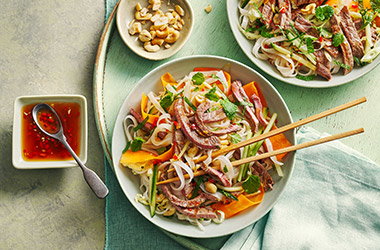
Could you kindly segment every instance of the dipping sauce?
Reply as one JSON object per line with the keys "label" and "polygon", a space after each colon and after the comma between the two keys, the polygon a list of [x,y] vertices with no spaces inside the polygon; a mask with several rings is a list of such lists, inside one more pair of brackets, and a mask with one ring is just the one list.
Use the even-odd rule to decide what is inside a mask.
{"label": "dipping sauce", "polygon": [[[43,133],[37,126],[33,120],[32,114],[31,112],[33,108],[37,103],[33,104],[27,105],[22,108],[22,155],[24,160],[31,161],[51,161],[70,160],[73,158],[63,145],[57,140]],[[62,102],[57,102],[55,103],[47,102],[57,113],[62,123],[63,130],[66,137],[67,141],[77,155],[80,151],[80,139],[81,135],[80,122],[80,104],[76,103]],[[54,117],[50,115],[50,112],[42,112],[44,111],[38,113],[39,124],[46,128],[47,132],[55,133],[56,128],[58,124]]]}

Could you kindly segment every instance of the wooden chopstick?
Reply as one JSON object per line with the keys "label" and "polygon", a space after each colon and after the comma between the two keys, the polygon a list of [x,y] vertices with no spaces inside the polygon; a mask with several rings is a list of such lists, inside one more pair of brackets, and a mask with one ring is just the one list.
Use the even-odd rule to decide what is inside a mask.
{"label": "wooden chopstick", "polygon": [[[276,129],[269,132],[235,144],[229,146],[219,150],[212,153],[212,158],[216,157],[237,149],[254,143],[265,139],[275,135],[283,133],[287,131],[301,126],[317,120],[336,113],[352,107],[365,102],[367,98],[363,97],[358,99],[336,107],[311,116],[290,124],[281,127]],[[199,163],[205,160],[208,156],[203,156],[193,161],[196,163]]]}
{"label": "wooden chopstick", "polygon": [[[359,134],[364,132],[363,128],[358,129],[338,134],[333,135],[315,140],[296,145],[295,145],[263,154],[250,157],[235,161],[231,162],[234,167],[247,163],[274,156],[281,154],[286,153],[309,147],[328,142],[340,139],[354,135]],[[179,181],[178,176],[173,178],[158,182],[157,185],[167,184],[172,182]],[[194,176],[200,176],[206,174],[206,171],[201,170],[194,172]],[[187,179],[190,177],[187,173],[183,176]]]}

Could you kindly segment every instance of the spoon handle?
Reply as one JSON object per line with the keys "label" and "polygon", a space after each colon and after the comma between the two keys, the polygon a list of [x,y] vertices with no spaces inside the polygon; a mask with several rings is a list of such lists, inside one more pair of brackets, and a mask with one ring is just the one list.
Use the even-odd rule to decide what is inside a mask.
{"label": "spoon handle", "polygon": [[109,191],[107,187],[97,174],[92,170],[86,167],[72,149],[65,139],[61,139],[63,140],[60,140],[73,157],[78,164],[82,170],[84,178],[97,197],[102,199],[106,197],[108,195]]}

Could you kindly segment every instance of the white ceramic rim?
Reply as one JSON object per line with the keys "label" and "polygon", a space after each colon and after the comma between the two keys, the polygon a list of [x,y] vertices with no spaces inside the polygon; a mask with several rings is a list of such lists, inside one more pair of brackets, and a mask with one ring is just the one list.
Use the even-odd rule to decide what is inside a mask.
{"label": "white ceramic rim", "polygon": [[28,170],[33,169],[44,169],[63,168],[76,167],[77,163],[73,160],[57,161],[27,161],[23,159],[21,149],[21,109],[24,105],[33,103],[44,102],[75,102],[80,104],[81,116],[81,127],[80,152],[79,157],[85,165],[87,158],[87,148],[88,144],[87,137],[88,130],[87,109],[87,99],[82,95],[68,95],[37,95],[21,96],[17,97],[14,103],[14,113],[12,137],[12,163],[15,168]]}
{"label": "white ceramic rim", "polygon": [[[239,0],[227,0],[226,3],[228,16],[230,27],[235,38],[237,42],[242,50],[246,55],[256,66],[262,70],[267,74],[283,82],[293,85],[302,87],[313,88],[326,88],[338,86],[351,82],[370,72],[372,70],[380,63],[380,55],[371,63],[361,68],[354,68],[353,71],[346,75],[341,74],[343,73],[333,75],[333,77],[330,81],[324,80],[319,80],[305,81],[295,78],[285,78],[276,70],[274,66],[265,61],[259,59],[254,56],[251,52],[253,46],[251,42],[242,34],[238,28],[238,7]],[[246,49],[247,43],[249,43],[251,47]]]}
{"label": "white ceramic rim", "polygon": [[[237,65],[245,68],[253,74],[260,78],[260,84],[266,84],[280,100],[282,106],[286,110],[289,122],[293,122],[291,115],[284,101],[278,91],[266,79],[253,69],[239,62],[226,58],[217,56],[195,55],[176,59],[166,63],[152,70],[139,81],[127,97],[120,108],[113,132],[112,143],[112,159],[116,177],[124,193],[132,204],[139,212],[142,215],[149,221],[161,228],[172,233],[188,237],[203,238],[212,238],[231,234],[244,228],[252,224],[260,219],[271,210],[283,192],[292,174],[295,160],[295,153],[290,154],[287,160],[289,170],[289,174],[285,176],[283,186],[275,199],[265,210],[261,216],[254,221],[244,221],[238,226],[233,229],[217,234],[212,232],[207,234],[203,231],[200,231],[195,225],[193,231],[190,233],[184,233],[179,230],[177,230],[161,225],[160,221],[154,220],[157,216],[152,219],[147,213],[140,211],[139,203],[135,202],[134,197],[129,197],[127,187],[123,183],[121,179],[124,174],[119,164],[120,155],[116,155],[115,142],[117,138],[116,129],[117,125],[123,121],[124,115],[122,114],[123,108],[127,106],[129,96],[133,95],[135,91],[139,88],[140,84],[144,83],[149,76],[169,66],[177,63],[183,61],[200,58],[205,58],[209,59],[211,58],[223,60],[228,64],[228,63]],[[292,138],[288,138],[295,144],[295,131],[293,130],[291,134]],[[177,220],[172,223],[178,223],[178,228],[184,225],[179,223]]]}
{"label": "white ceramic rim", "polygon": [[[186,43],[191,35],[194,24],[194,19],[193,10],[188,0],[182,0],[186,6],[189,11],[188,13],[191,21],[190,24],[186,23],[185,25],[189,25],[187,34],[180,34],[185,37],[180,45],[174,49],[173,48],[174,44],[171,48],[167,49],[161,48],[166,52],[159,58],[156,53],[150,53],[143,50],[143,53],[137,49],[133,46],[130,46],[128,39],[130,35],[123,32],[121,16],[120,12],[121,12],[123,7],[126,5],[128,0],[120,0],[119,7],[118,5],[116,16],[116,24],[118,32],[124,43],[130,49],[137,55],[144,58],[149,60],[158,61],[166,59],[176,54]],[[134,8],[134,5],[129,7]]]}

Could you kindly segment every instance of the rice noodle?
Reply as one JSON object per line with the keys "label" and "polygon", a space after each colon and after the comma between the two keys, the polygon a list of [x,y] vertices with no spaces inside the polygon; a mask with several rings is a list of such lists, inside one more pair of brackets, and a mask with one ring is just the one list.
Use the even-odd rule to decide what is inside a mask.
{"label": "rice noodle", "polygon": [[149,94],[147,95],[149,99],[153,105],[157,110],[163,114],[166,114],[166,112],[161,106],[154,95],[154,93],[153,92],[149,92]]}
{"label": "rice noodle", "polygon": [[[180,183],[179,187],[175,187],[171,184],[172,189],[176,191],[179,191],[183,189],[186,183],[190,183],[194,176],[194,174],[191,168],[181,161],[176,161],[172,162],[172,164],[173,168],[174,167],[178,177],[180,179]],[[183,174],[182,169],[186,171],[189,176],[189,179],[185,181],[184,175]]]}

